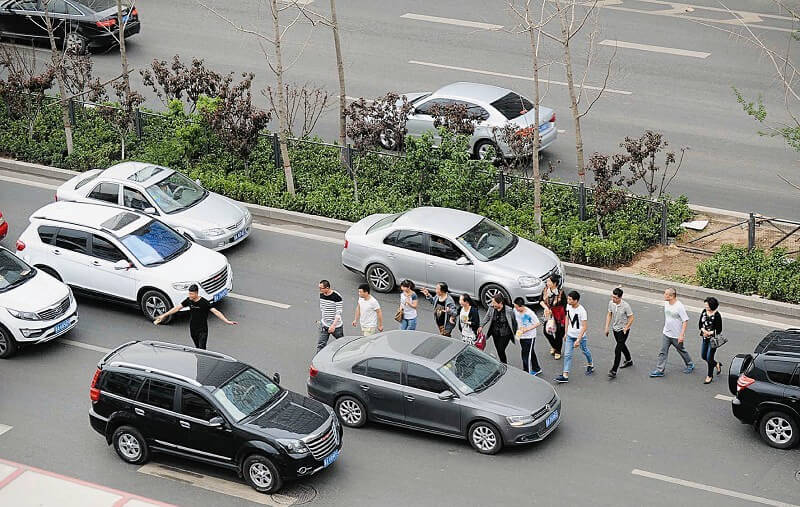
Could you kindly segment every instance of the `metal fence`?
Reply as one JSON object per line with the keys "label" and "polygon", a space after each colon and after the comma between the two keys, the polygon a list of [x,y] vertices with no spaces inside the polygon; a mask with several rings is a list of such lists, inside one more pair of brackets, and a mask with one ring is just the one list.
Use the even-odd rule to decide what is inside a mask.
{"label": "metal fence", "polygon": [[800,259],[800,222],[765,216],[750,212],[747,217],[736,220],[711,220],[712,226],[710,230],[688,234],[686,238],[679,246],[684,249],[698,253],[707,254],[712,254],[717,252],[723,244],[731,244],[742,247],[746,247],[750,250],[757,248],[769,251],[779,248],[784,249],[789,257]]}

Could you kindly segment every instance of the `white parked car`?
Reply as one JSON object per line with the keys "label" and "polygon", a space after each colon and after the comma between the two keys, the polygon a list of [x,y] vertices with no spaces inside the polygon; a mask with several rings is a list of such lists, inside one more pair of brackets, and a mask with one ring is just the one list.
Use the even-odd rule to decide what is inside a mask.
{"label": "white parked car", "polygon": [[228,248],[244,240],[251,232],[252,216],[248,209],[232,200],[207,190],[181,173],[168,168],[140,162],[129,161],[117,164],[105,170],[95,169],[74,177],[60,186],[56,192],[56,200],[95,202],[105,202],[118,205],[154,216],[198,244],[217,251]]}
{"label": "white parked car", "polygon": [[0,358],[10,358],[22,345],[43,343],[62,335],[74,328],[78,321],[77,305],[69,287],[41,270],[37,270],[15,256],[7,249],[0,247]]}
{"label": "white parked car", "polygon": [[29,225],[17,242],[17,255],[30,264],[66,283],[78,292],[102,298],[138,306],[148,319],[153,319],[187,297],[187,288],[196,282],[200,288],[200,295],[212,302],[217,302],[226,296],[232,288],[232,272],[225,256],[188,240],[167,225],[148,215],[109,205],[62,201],[46,205],[31,216]]}

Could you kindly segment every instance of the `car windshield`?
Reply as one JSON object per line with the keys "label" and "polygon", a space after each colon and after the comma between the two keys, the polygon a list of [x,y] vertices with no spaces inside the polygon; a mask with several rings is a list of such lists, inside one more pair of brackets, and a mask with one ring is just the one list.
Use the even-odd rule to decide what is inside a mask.
{"label": "car windshield", "polygon": [[458,354],[438,369],[439,373],[465,394],[482,391],[495,383],[507,370],[505,365],[474,347],[467,346]]}
{"label": "car windshield", "polygon": [[0,250],[0,292],[4,292],[24,283],[35,275],[36,270],[29,266],[23,261],[11,253],[5,250]]}
{"label": "car windshield", "polygon": [[121,242],[142,265],[149,267],[165,263],[177,257],[189,248],[190,244],[188,240],[159,221],[153,220],[147,224],[122,238]]}
{"label": "car windshield", "polygon": [[368,228],[367,233],[368,234],[375,231],[382,229],[396,221],[396,220],[405,213],[399,213],[390,215],[380,219],[374,224]]}
{"label": "car windshield", "polygon": [[483,219],[476,226],[457,238],[459,242],[481,261],[490,261],[501,257],[513,249],[518,244],[518,237],[489,219]]}
{"label": "car windshield", "polygon": [[178,172],[173,172],[171,175],[156,183],[147,187],[146,191],[161,210],[168,214],[177,212],[193,206],[204,199],[207,195],[208,191],[204,189],[184,175]]}
{"label": "car windshield", "polygon": [[237,422],[262,410],[281,392],[281,388],[260,372],[252,368],[248,368],[237,375],[212,393],[214,397]]}

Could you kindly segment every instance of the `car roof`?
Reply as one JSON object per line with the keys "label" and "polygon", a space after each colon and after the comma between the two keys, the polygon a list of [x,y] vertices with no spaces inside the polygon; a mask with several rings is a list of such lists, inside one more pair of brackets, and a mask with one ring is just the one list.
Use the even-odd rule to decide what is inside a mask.
{"label": "car roof", "polygon": [[401,215],[398,219],[393,222],[393,226],[400,228],[435,232],[453,237],[456,237],[466,232],[480,222],[485,217],[465,211],[440,207],[420,207],[409,210]]}
{"label": "car roof", "polygon": [[[133,161],[126,161],[112,166],[102,171],[101,175],[105,178],[117,180],[131,184],[137,183],[147,187],[149,179],[160,180],[175,171],[171,169],[148,163]],[[157,167],[163,170],[147,180],[143,181],[134,181],[129,178],[140,170],[149,167]]]}
{"label": "car roof", "polygon": [[[41,219],[86,227],[98,230],[102,230],[120,237],[131,230],[138,228],[153,219],[148,216],[116,205],[108,204],[68,201],[58,201],[49,204],[34,212],[30,219]],[[121,216],[128,218],[126,225],[118,230],[110,230],[109,221]]]}
{"label": "car roof", "polygon": [[364,348],[364,353],[360,360],[366,357],[385,357],[414,362],[433,369],[437,369],[463,349],[465,345],[462,341],[425,332],[417,331],[411,331],[393,330],[361,338],[370,342],[368,347]]}
{"label": "car roof", "polygon": [[441,87],[435,91],[434,95],[470,100],[482,101],[488,103],[490,103],[514,91],[508,89],[492,85],[468,82],[458,82]]}
{"label": "car roof", "polygon": [[193,385],[197,387],[202,386],[212,390],[217,388],[249,366],[221,353],[158,341],[134,341],[123,345],[110,353],[101,361],[101,365],[156,374]]}
{"label": "car roof", "polygon": [[756,347],[754,351],[755,354],[770,353],[795,354],[800,358],[800,328],[791,328],[784,330],[774,330],[767,334]]}

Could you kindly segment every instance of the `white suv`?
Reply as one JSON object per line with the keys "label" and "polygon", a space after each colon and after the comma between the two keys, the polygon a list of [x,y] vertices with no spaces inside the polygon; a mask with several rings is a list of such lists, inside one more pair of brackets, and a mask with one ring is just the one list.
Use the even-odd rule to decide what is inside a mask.
{"label": "white suv", "polygon": [[64,201],[48,204],[34,213],[30,219],[30,224],[17,242],[17,255],[30,264],[65,282],[79,292],[98,297],[138,306],[148,319],[153,319],[187,297],[187,288],[196,282],[200,288],[200,295],[213,303],[225,297],[232,288],[232,272],[227,260],[222,254],[191,242],[164,223],[144,214],[122,208],[118,206]]}
{"label": "white suv", "polygon": [[11,357],[21,345],[46,342],[66,333],[76,325],[78,320],[77,306],[69,287],[45,273],[30,266],[0,246],[0,359]]}

